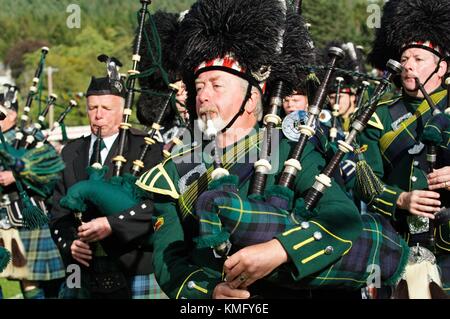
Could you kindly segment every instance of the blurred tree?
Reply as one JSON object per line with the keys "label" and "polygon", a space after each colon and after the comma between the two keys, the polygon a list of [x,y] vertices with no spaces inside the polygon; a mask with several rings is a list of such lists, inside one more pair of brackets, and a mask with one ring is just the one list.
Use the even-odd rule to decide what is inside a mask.
{"label": "blurred tree", "polygon": [[[77,92],[85,92],[92,75],[100,77],[106,75],[105,65],[97,61],[97,56],[102,53],[117,57],[124,65],[121,70],[123,74],[131,68],[132,42],[135,30],[138,24],[138,11],[141,6],[140,1],[117,1],[103,0],[89,1],[85,0],[76,2],[80,7],[81,19],[80,28],[68,28],[65,21],[71,12],[66,12],[67,6],[74,2],[69,0],[56,1],[52,0],[41,0],[38,6],[31,6],[28,0],[2,1],[0,15],[0,29],[7,30],[5,37],[0,43],[0,58],[11,67],[18,86],[22,88],[22,93],[21,101],[24,102],[30,84],[40,56],[40,47],[46,45],[51,47],[45,64],[59,70],[53,74],[53,91],[59,96],[57,103],[65,107],[69,100],[76,97],[80,108],[71,112],[66,121],[68,125],[81,125],[87,123],[86,115],[85,99],[77,97]],[[153,3],[149,6],[151,13],[159,9],[176,12],[187,10],[194,0],[166,0]],[[45,71],[42,78],[44,92],[43,97],[47,96],[47,79]],[[34,104],[30,115],[35,118],[40,109]],[[56,115],[63,110],[58,107],[54,110]]]}
{"label": "blurred tree", "polygon": [[4,61],[4,63],[10,67],[12,72],[12,78],[18,78],[25,68],[24,60],[24,56],[28,53],[38,50],[44,46],[48,45],[47,41],[41,40],[36,40],[29,39],[25,40],[22,40],[18,42],[10,48],[6,54]]}
{"label": "blurred tree", "polygon": [[343,41],[351,41],[358,45],[361,45],[367,49],[371,46],[375,30],[370,28],[366,23],[370,13],[368,11],[369,5],[376,4],[382,8],[383,0],[342,0],[338,1],[320,0],[303,0],[303,6],[302,10],[307,22],[311,24],[310,31],[316,46],[322,48],[330,41],[334,40]]}

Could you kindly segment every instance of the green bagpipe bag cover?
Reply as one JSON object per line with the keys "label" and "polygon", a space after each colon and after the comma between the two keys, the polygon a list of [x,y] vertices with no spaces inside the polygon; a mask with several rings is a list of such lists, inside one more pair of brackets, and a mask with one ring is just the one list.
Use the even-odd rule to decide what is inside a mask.
{"label": "green bagpipe bag cover", "polygon": [[89,167],[88,170],[89,179],[77,183],[69,188],[66,195],[60,201],[60,205],[75,212],[85,212],[88,207],[88,203],[94,206],[106,216],[115,215],[123,211],[127,210],[136,205],[143,199],[144,193],[140,191],[138,187],[135,186],[136,178],[130,174],[125,174],[124,176],[112,177],[109,182],[104,180],[104,176],[108,168],[105,166],[100,169]]}
{"label": "green bagpipe bag cover", "polygon": [[22,213],[24,226],[31,229],[37,228],[48,223],[48,216],[37,207],[33,205],[30,198],[22,184],[26,185],[26,190],[30,190],[42,197],[46,198],[52,194],[56,182],[59,178],[59,172],[64,169],[64,163],[59,155],[51,145],[47,144],[27,150],[21,148],[17,149],[4,142],[4,147],[0,149],[0,158],[4,166],[12,170],[16,179],[16,183],[23,207]]}
{"label": "green bagpipe bag cover", "polygon": [[[305,212],[303,199],[298,199],[292,212],[280,208],[262,201],[244,198],[238,194],[235,182],[231,176],[214,181],[209,191],[202,194],[199,198],[196,205],[196,212],[199,222],[199,236],[193,239],[198,248],[215,247],[227,240],[231,242],[235,249],[268,241],[281,233],[298,226],[301,222],[314,217],[318,212]],[[362,214],[363,229],[357,240],[353,241],[351,249],[333,264],[326,267],[321,271],[295,282],[291,270],[287,267],[281,267],[265,279],[292,288],[318,288],[322,286],[353,289],[359,288],[367,285],[367,280],[371,278],[379,278],[385,285],[393,285],[398,281],[407,263],[409,251],[407,244],[384,218],[377,214]],[[269,196],[274,197],[273,193]]]}

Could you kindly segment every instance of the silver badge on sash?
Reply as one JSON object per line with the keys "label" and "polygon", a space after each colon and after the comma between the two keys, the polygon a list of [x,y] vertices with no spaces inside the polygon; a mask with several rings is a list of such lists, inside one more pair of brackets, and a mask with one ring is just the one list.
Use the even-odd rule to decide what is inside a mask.
{"label": "silver badge on sash", "polygon": [[302,110],[298,110],[291,113],[284,118],[282,124],[282,129],[283,133],[289,140],[294,141],[298,141],[300,136],[300,127],[301,125],[305,125],[308,119],[308,114],[307,112]]}
{"label": "silver badge on sash", "polygon": [[402,122],[413,116],[413,114],[409,112],[399,118],[391,124],[391,129],[395,131],[400,125]]}
{"label": "silver badge on sash", "polygon": [[420,153],[423,149],[425,145],[421,142],[418,144],[416,144],[408,150],[408,153],[411,155],[415,155]]}

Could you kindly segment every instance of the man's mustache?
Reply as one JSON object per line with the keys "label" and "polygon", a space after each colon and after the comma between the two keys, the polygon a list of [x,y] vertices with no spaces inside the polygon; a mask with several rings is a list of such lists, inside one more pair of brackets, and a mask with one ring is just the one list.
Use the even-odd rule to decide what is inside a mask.
{"label": "man's mustache", "polygon": [[219,113],[217,107],[213,106],[203,106],[205,107],[201,107],[198,112],[200,114],[198,115],[203,115],[203,114],[211,112],[215,113]]}

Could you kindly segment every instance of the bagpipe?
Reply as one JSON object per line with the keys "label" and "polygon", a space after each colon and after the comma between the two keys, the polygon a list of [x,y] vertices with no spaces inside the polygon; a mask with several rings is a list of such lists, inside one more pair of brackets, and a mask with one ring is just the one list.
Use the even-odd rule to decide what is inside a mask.
{"label": "bagpipe", "polygon": [[120,176],[124,164],[126,160],[123,156],[127,131],[132,126],[128,122],[131,115],[131,110],[134,100],[136,79],[135,75],[139,74],[138,67],[141,58],[140,54],[144,25],[147,13],[148,13],[147,9],[151,1],[141,0],[140,18],[137,36],[135,43],[132,59],[133,64],[132,69],[128,71],[129,77],[127,80],[127,93],[125,101],[125,108],[123,114],[123,120],[120,126],[119,133],[119,147],[117,155],[113,158],[114,168],[113,176]]}
{"label": "bagpipe", "polygon": [[[301,169],[300,156],[310,137],[314,135],[314,125],[325,97],[325,91],[334,65],[341,52],[333,48],[330,53],[331,59],[325,79],[316,93],[315,101],[309,109],[308,123],[302,127],[299,139],[286,162],[278,184],[244,198],[238,193],[238,176],[230,175],[213,180],[208,186],[208,190],[200,195],[195,206],[195,212],[199,222],[198,236],[194,240],[197,248],[212,248],[214,256],[223,258],[231,252],[244,247],[268,241],[281,233],[297,227],[309,229],[309,220],[321,213],[314,209],[321,196],[331,184],[331,176],[343,155],[352,148],[351,144],[357,133],[362,131],[375,110],[380,99],[386,91],[392,77],[401,70],[400,64],[395,61],[388,61],[388,70],[364,110],[353,123],[352,130],[346,140],[340,143],[341,149],[334,156],[320,176],[316,177],[316,182],[304,198],[294,198],[293,185],[297,172]],[[352,244],[352,248],[332,265],[293,284],[288,274],[281,269],[266,279],[280,282],[284,278],[294,288],[318,288],[326,282],[327,287],[361,288],[367,284],[367,279],[374,271],[374,264],[380,265],[380,278],[385,284],[392,285],[396,283],[407,263],[409,250],[407,245],[384,218],[371,214],[362,214],[363,232]],[[314,233],[312,240],[321,240],[320,233]],[[257,181],[258,190],[264,186],[264,182]],[[333,252],[325,250],[325,255]],[[336,280],[326,279],[334,276]],[[370,253],[362,254],[363,250]],[[358,269],[354,268],[357,263]],[[376,233],[376,238],[372,237]]]}
{"label": "bagpipe", "polygon": [[[277,186],[280,190],[279,192],[288,195],[281,198],[269,197],[263,202],[257,200],[253,202],[251,198],[260,199],[265,192],[267,175],[271,168],[270,164],[267,159],[260,160],[255,163],[255,171],[250,190],[251,204],[268,206],[273,202],[278,206],[271,209],[280,212],[280,218],[275,218],[271,223],[276,224],[293,223],[287,210],[291,208],[293,195],[292,187],[297,171],[301,170],[300,157],[309,139],[315,132],[315,124],[325,99],[327,86],[337,60],[344,53],[338,48],[330,48],[330,54],[331,60],[324,80],[316,93],[314,102],[308,110],[309,114],[307,123],[300,127],[301,134],[290,155],[290,159],[286,161],[284,169]],[[243,246],[251,245],[256,243],[252,232],[246,229],[242,231],[230,233],[225,229],[233,229],[239,213],[218,214],[217,210],[219,206],[224,206],[219,204],[221,198],[227,200],[225,196],[229,193],[230,185],[236,180],[236,176],[227,176],[221,180],[212,181],[208,191],[200,195],[196,204],[196,213],[200,220],[206,222],[200,222],[199,236],[196,240],[199,248],[213,246],[216,254],[223,255],[227,252],[220,251],[220,247],[229,247],[229,242],[224,246],[224,242],[229,240]],[[266,137],[262,142],[261,148],[263,156],[267,156],[268,147],[267,130],[273,122],[266,121],[268,127],[264,133]],[[270,240],[275,235],[268,232],[259,232],[258,242]],[[255,215],[255,218],[267,218],[262,224],[269,225],[270,215]],[[276,89],[273,101],[282,100],[277,96],[281,92]],[[232,189],[234,194],[238,193],[237,184]],[[218,187],[228,189],[222,192]],[[227,220],[221,220],[227,216]],[[280,88],[280,84],[275,87]]]}
{"label": "bagpipe", "polygon": [[[157,132],[161,129],[161,124],[166,111],[174,99],[179,89],[175,84],[169,84],[170,92],[158,116],[154,122],[153,121],[152,127],[148,133],[149,137],[146,137],[146,144],[144,148],[138,158],[138,159],[133,162],[132,174],[136,177],[140,174],[141,171],[144,167],[143,161],[151,145],[155,144],[154,136],[155,136]],[[172,140],[174,144],[179,144],[179,135],[173,138]],[[182,131],[181,134],[185,131]]]}
{"label": "bagpipe", "polygon": [[[104,216],[116,215],[137,205],[148,199],[148,194],[135,186],[137,178],[144,166],[144,160],[151,147],[156,144],[155,136],[160,129],[162,121],[167,109],[174,99],[178,90],[178,86],[171,84],[167,85],[170,91],[158,115],[144,139],[145,145],[137,159],[133,161],[130,172],[122,171],[127,160],[124,156],[124,150],[126,138],[131,125],[129,119],[132,113],[132,108],[135,92],[139,90],[135,88],[137,78],[147,76],[159,68],[163,72],[160,61],[155,62],[156,66],[142,72],[138,70],[139,66],[141,47],[144,36],[144,26],[147,16],[151,17],[148,11],[148,6],[152,1],[140,1],[142,6],[139,12],[139,25],[134,45],[134,50],[132,58],[133,68],[128,71],[127,88],[122,122],[119,127],[118,152],[113,159],[114,167],[113,178],[105,180],[105,174],[109,166],[92,166],[87,168],[89,179],[77,183],[68,189],[66,195],[60,201],[61,206],[65,207],[77,213],[84,213],[90,207],[96,208],[96,211]],[[155,46],[159,47],[159,38],[157,32],[153,32]],[[114,63],[114,68],[118,71],[118,63]],[[154,23],[150,17],[150,24]],[[155,56],[155,60],[161,59]],[[106,61],[112,62],[112,58]]]}
{"label": "bagpipe", "polygon": [[[24,112],[20,120],[20,125],[16,128],[15,139],[11,141],[6,140],[5,136],[1,133],[2,146],[0,150],[0,157],[4,167],[8,170],[11,170],[15,179],[19,200],[23,209],[21,211],[20,225],[33,229],[45,225],[48,221],[47,215],[39,208],[33,204],[28,193],[30,191],[44,199],[51,195],[54,185],[59,177],[58,173],[63,170],[64,164],[54,148],[51,145],[42,143],[38,147],[34,145],[35,137],[42,127],[44,118],[50,107],[56,100],[56,95],[49,96],[47,100],[45,109],[41,112],[38,122],[31,131],[26,126],[29,119],[29,114],[32,103],[40,91],[39,80],[44,66],[45,58],[49,50],[45,46],[42,50],[41,57],[29,90],[25,107]],[[15,98],[6,92],[5,97],[6,97],[5,106],[11,106],[14,102]],[[23,138],[27,135],[25,147],[22,144]],[[8,87],[9,92],[12,87]]]}
{"label": "bagpipe", "polygon": [[341,77],[336,77],[336,96],[334,105],[332,107],[332,126],[330,130],[330,140],[331,142],[335,142],[337,138],[338,132],[337,126],[338,122],[340,105],[341,92],[342,86],[342,82],[345,80]]}
{"label": "bagpipe", "polygon": [[34,143],[36,138],[36,134],[42,129],[44,124],[45,118],[50,108],[55,102],[57,99],[57,95],[55,94],[51,94],[48,98],[45,108],[42,111],[38,116],[38,122],[34,124],[34,126],[30,134],[26,137],[25,142],[24,148],[27,149]]}
{"label": "bagpipe", "polygon": [[[352,42],[342,43],[337,43],[331,42],[331,45],[335,46],[339,45],[347,55],[340,64],[341,67],[336,70],[335,84],[330,93],[335,93],[335,102],[330,106],[332,117],[330,125],[329,134],[330,143],[335,150],[337,140],[344,139],[348,132],[349,128],[346,124],[350,125],[356,114],[357,110],[361,108],[365,99],[365,95],[370,85],[368,81],[369,77],[366,72],[364,66],[364,58],[362,52]],[[344,94],[348,94],[350,98],[347,105],[340,106]],[[353,94],[355,99],[354,104],[352,100]],[[356,93],[352,90],[357,87]]]}
{"label": "bagpipe", "polygon": [[61,199],[60,204],[74,211],[79,218],[83,212],[87,211],[88,205],[92,205],[101,209],[101,213],[107,216],[116,214],[119,212],[134,206],[139,202],[139,194],[134,193],[137,189],[133,187],[131,174],[117,177],[112,177],[110,181],[105,181],[105,175],[109,167],[102,164],[101,157],[101,153],[103,141],[101,133],[101,128],[99,127],[96,133],[97,138],[94,144],[91,160],[91,164],[87,169],[89,179],[77,183],[68,189],[66,196]]}
{"label": "bagpipe", "polygon": [[36,148],[38,148],[45,144],[48,140],[51,135],[57,128],[61,128],[61,129],[64,133],[65,127],[64,121],[67,115],[71,112],[73,108],[77,107],[78,103],[75,100],[71,99],[68,104],[63,111],[59,116],[55,122],[53,123],[51,128],[49,128],[48,132],[44,137],[43,139],[38,141],[36,144]]}
{"label": "bagpipe", "polygon": [[[421,136],[420,141],[426,145],[427,174],[433,172],[433,170],[438,168],[438,154],[442,154],[441,150],[448,153],[448,147],[450,124],[450,116],[446,109],[444,113],[440,111],[426,91],[424,87],[416,77],[416,83],[417,87],[423,95],[431,109],[432,117],[426,123]],[[448,191],[445,189],[437,191],[440,193],[441,209],[435,216],[435,219],[429,219],[427,242],[423,244],[433,252],[441,251],[446,253],[450,248],[450,229],[449,225],[450,219],[450,203]],[[444,167],[450,165],[449,158],[443,162]],[[448,94],[447,101],[448,103]]]}
{"label": "bagpipe", "polygon": [[364,98],[367,92],[369,87],[370,87],[370,83],[368,81],[364,80],[363,79],[357,89],[356,96],[356,105],[355,110],[356,114],[360,110],[362,109],[363,103],[365,99]]}
{"label": "bagpipe", "polygon": [[[11,142],[14,146],[15,149],[23,148],[24,149],[30,149],[33,147],[41,147],[48,139],[40,136],[43,132],[45,118],[52,106],[56,105],[57,95],[52,93],[46,100],[40,99],[42,92],[42,87],[40,79],[45,63],[45,59],[49,51],[48,47],[43,47],[41,50],[41,56],[30,88],[27,97],[26,103],[24,107],[23,113],[20,118],[20,123],[16,128],[15,139]],[[7,88],[5,95],[6,98],[4,102],[6,109],[10,108],[13,104],[17,105],[17,96],[18,88],[8,84],[4,84]],[[36,122],[28,125],[30,117],[29,115],[34,99],[40,103],[45,101],[45,106],[42,111],[38,114],[38,118]],[[72,99],[69,104],[69,105],[59,117],[49,132],[49,135],[56,128],[64,125],[63,122],[66,116],[77,103]]]}
{"label": "bagpipe", "polygon": [[389,60],[387,64],[387,69],[380,84],[376,89],[372,98],[369,102],[369,106],[365,108],[363,112],[353,121],[351,130],[345,141],[339,141],[339,150],[333,157],[319,176],[316,177],[316,180],[311,189],[307,194],[305,198],[305,208],[309,210],[315,207],[323,194],[326,188],[331,186],[331,177],[346,153],[353,151],[353,147],[352,145],[358,133],[363,131],[376,109],[379,101],[385,92],[393,76],[401,72],[402,68],[400,64],[393,60]]}
{"label": "bagpipe", "polygon": [[31,109],[32,103],[36,94],[38,91],[38,87],[40,83],[40,79],[45,63],[46,56],[50,49],[46,47],[42,47],[40,60],[33,79],[31,87],[29,89],[26,102],[23,113],[21,117],[20,124],[16,133],[16,138],[14,142],[14,148],[18,149],[22,140],[24,136],[23,132],[27,123],[29,119],[28,115]]}

